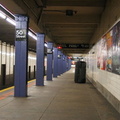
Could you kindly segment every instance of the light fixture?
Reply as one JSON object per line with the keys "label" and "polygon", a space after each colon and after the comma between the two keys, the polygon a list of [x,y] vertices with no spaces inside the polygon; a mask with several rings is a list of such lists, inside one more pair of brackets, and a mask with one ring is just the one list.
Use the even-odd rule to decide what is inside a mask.
{"label": "light fixture", "polygon": [[71,59],[73,57],[69,56],[68,55],[68,59]]}
{"label": "light fixture", "polygon": [[62,46],[57,46],[57,49],[62,49]]}
{"label": "light fixture", "polygon": [[72,16],[78,12],[74,10],[42,10],[45,12],[54,12],[58,13],[56,12],[65,13],[66,15],[67,16]]}
{"label": "light fixture", "polygon": [[44,46],[47,47],[47,43],[45,43]]}
{"label": "light fixture", "polygon": [[[16,24],[15,20],[11,18],[2,11],[0,9],[0,17],[4,19],[11,24],[15,26],[16,26]],[[35,34],[33,34],[35,33],[30,31],[32,31],[29,27],[28,35],[34,39],[37,40],[37,38]],[[3,6],[0,4],[1,7],[6,11],[11,14],[11,15],[13,18],[16,17]],[[45,43],[44,46],[47,47],[47,43]],[[2,54],[4,54],[3,52]]]}
{"label": "light fixture", "polygon": [[7,17],[6,20],[7,21],[13,25],[16,26],[16,24],[14,20],[10,18]]}
{"label": "light fixture", "polygon": [[70,10],[66,10],[66,16],[74,16],[72,15],[77,13],[77,11]]}
{"label": "light fixture", "polygon": [[37,38],[32,32],[28,31],[28,35],[32,37],[33,39],[37,40]]}
{"label": "light fixture", "polygon": [[66,10],[66,16],[73,16],[73,10]]}
{"label": "light fixture", "polygon": [[6,15],[1,11],[0,12],[0,17],[4,19],[6,19]]}

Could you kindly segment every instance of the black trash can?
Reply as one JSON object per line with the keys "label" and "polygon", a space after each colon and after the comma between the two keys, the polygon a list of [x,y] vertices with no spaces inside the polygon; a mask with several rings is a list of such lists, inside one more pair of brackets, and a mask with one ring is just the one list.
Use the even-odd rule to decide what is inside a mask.
{"label": "black trash can", "polygon": [[74,79],[75,83],[85,83],[86,81],[86,62],[82,61],[78,61],[77,63],[76,61],[75,72],[75,78]]}

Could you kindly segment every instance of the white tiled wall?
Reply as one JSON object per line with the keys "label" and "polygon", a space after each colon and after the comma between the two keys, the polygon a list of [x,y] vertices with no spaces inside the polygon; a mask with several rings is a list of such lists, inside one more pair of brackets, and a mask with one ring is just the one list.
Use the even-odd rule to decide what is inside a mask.
{"label": "white tiled wall", "polygon": [[[1,67],[1,53],[2,55],[1,48],[1,40],[0,43],[0,69]],[[1,74],[1,68],[0,70],[0,76]]]}
{"label": "white tiled wall", "polygon": [[11,45],[10,48],[10,74],[13,74],[13,70],[14,60],[15,62],[14,57],[15,59],[14,54],[14,46]]}
{"label": "white tiled wall", "polygon": [[[6,75],[13,74],[13,67],[15,63],[15,47],[12,45],[4,43],[6,42],[1,42],[0,40],[0,75],[1,73],[1,64],[6,64]],[[29,51],[28,54],[28,66],[31,66],[31,72],[34,72],[34,65],[36,65],[36,53],[32,52]]]}
{"label": "white tiled wall", "polygon": [[[114,96],[119,100],[120,100],[120,75],[115,74],[107,71],[98,69],[97,66],[97,49],[98,51],[97,46],[96,44],[91,50],[87,56],[86,55],[87,65],[88,66],[90,67],[87,67],[87,76],[88,76],[94,80],[96,82],[98,82],[105,88]],[[92,53],[95,52],[94,54]]]}
{"label": "white tiled wall", "polygon": [[[87,63],[89,67],[87,67],[87,76],[92,79],[93,79],[96,84],[97,84],[97,82],[100,84],[110,92],[114,97],[120,101],[120,75],[119,75],[112,73],[111,73],[107,71],[98,69],[97,66],[97,54],[98,50],[96,45],[95,44],[94,49],[93,47],[87,56],[86,55]],[[120,20],[120,1],[118,0],[109,0],[105,3],[107,3],[102,15],[101,16],[101,20],[100,24],[97,29],[95,33],[94,32],[94,36],[91,39],[91,43],[96,43],[96,41],[98,41],[101,37],[102,36],[109,30],[110,30],[117,21]],[[93,50],[96,53],[93,55]],[[120,113],[120,109],[119,107],[119,111]],[[96,56],[94,57],[90,57],[93,56]],[[97,87],[99,87],[98,85]]]}
{"label": "white tiled wall", "polygon": [[[10,73],[10,53],[11,53],[10,49],[10,45],[8,43],[6,46],[6,69],[7,67],[6,71],[6,75],[9,75]],[[13,64],[13,63],[12,62],[12,64]],[[12,66],[12,68],[13,68],[13,67]]]}
{"label": "white tiled wall", "polygon": [[1,54],[2,58],[2,64],[6,64],[6,43],[4,43],[6,42],[2,43],[1,49],[2,47],[1,51],[2,55]]}
{"label": "white tiled wall", "polygon": [[31,72],[34,72],[34,67],[36,64],[36,53],[32,52],[29,52],[28,55],[28,66],[31,66]]}

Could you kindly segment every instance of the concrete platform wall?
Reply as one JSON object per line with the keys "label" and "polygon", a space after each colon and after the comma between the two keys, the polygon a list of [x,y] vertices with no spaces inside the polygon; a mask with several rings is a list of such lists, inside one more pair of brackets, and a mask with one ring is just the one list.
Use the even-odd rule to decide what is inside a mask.
{"label": "concrete platform wall", "polygon": [[95,45],[94,48],[90,51],[88,56],[86,57],[87,65],[87,78],[90,82],[94,83],[93,84],[101,93],[115,108],[120,114],[120,75],[104,70],[98,68],[97,65],[97,61],[98,63],[97,58],[98,60],[97,56],[97,52],[94,51],[98,51],[97,50]]}
{"label": "concrete platform wall", "polygon": [[[118,74],[113,73],[106,70],[99,69],[97,66],[98,58],[98,53],[100,49],[97,48],[101,47],[97,43],[90,51],[88,55],[86,56],[87,66],[87,79],[89,79],[94,85],[103,95],[116,109],[120,114],[120,75]],[[95,43],[95,41],[99,41],[119,20],[120,22],[120,0],[108,0],[107,3],[106,8],[103,13],[102,16],[100,24],[92,39],[91,38],[91,43]]]}
{"label": "concrete platform wall", "polygon": [[104,12],[103,10],[103,15],[102,13],[100,24],[99,23],[98,27],[93,36],[91,39],[91,43],[95,43],[95,42],[100,40],[101,36],[102,36],[116,23],[120,18],[120,11],[119,13],[120,9],[120,0],[107,0],[106,6]]}

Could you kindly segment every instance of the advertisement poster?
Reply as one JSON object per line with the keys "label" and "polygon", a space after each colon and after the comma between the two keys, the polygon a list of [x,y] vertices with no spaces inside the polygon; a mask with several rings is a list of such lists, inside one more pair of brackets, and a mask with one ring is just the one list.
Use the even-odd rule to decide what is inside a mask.
{"label": "advertisement poster", "polygon": [[112,50],[113,48],[113,52],[112,61],[113,61],[112,68],[112,72],[118,74],[120,74],[120,22],[116,24],[113,28],[113,46]]}
{"label": "advertisement poster", "polygon": [[101,58],[100,69],[102,70],[106,70],[106,66],[107,54],[107,47],[106,40],[106,36],[104,36],[101,40]]}
{"label": "advertisement poster", "polygon": [[107,55],[106,68],[107,71],[112,72],[112,53],[113,43],[112,38],[113,30],[109,31],[106,35],[107,51]]}
{"label": "advertisement poster", "polygon": [[97,68],[100,69],[100,68],[101,64],[100,66],[101,62],[101,39],[97,44]]}
{"label": "advertisement poster", "polygon": [[110,31],[105,34],[97,44],[97,68],[99,69],[108,71],[113,73],[118,74],[120,75],[120,20]]}

